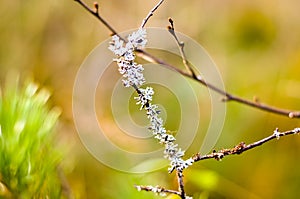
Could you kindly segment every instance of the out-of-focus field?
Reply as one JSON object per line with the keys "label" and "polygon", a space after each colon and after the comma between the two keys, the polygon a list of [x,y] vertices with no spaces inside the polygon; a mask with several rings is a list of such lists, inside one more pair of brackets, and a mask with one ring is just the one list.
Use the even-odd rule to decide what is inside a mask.
{"label": "out-of-focus field", "polygon": [[[0,5],[0,79],[2,83],[7,74],[12,72],[19,73],[23,77],[31,76],[38,82],[49,89],[52,93],[51,103],[62,108],[62,114],[58,131],[58,145],[65,147],[66,153],[62,165],[75,198],[154,198],[152,193],[137,192],[134,188],[133,184],[159,184],[171,188],[176,188],[175,175],[169,175],[166,168],[155,172],[143,174],[129,174],[113,170],[103,165],[91,156],[81,142],[74,126],[72,114],[72,91],[77,71],[85,58],[96,45],[109,37],[109,31],[92,16],[72,0],[51,0],[47,1],[31,0],[1,0]],[[256,96],[263,102],[284,108],[300,110],[300,1],[225,1],[192,0],[188,1],[166,1],[149,21],[147,27],[167,27],[169,16],[174,20],[176,29],[196,40],[206,49],[218,66],[227,90],[240,96],[250,99]],[[238,156],[227,157],[220,162],[208,160],[195,164],[186,174],[186,190],[188,194],[194,194],[194,198],[257,198],[266,199],[297,198],[300,194],[300,136],[289,136],[269,143]],[[277,126],[281,131],[300,127],[300,120],[287,118],[264,112],[235,103],[230,101],[227,105],[227,113],[223,130],[215,148],[220,149],[233,146],[242,141],[249,143],[270,135]],[[120,32],[138,27],[145,16],[156,2],[137,0],[101,0],[100,5],[100,13]],[[176,119],[167,124],[172,127],[177,127]],[[104,87],[114,83],[108,77]],[[208,120],[211,114],[203,114],[203,120]],[[113,118],[106,118],[108,123],[113,123]],[[166,112],[171,111],[175,108],[170,105]],[[188,155],[198,152],[189,150]],[[181,118],[189,121],[194,118]],[[93,1],[86,1],[91,6]]]}

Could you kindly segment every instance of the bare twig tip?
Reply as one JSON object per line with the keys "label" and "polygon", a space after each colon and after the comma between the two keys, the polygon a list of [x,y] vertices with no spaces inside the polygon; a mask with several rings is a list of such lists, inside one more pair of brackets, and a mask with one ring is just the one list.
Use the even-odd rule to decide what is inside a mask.
{"label": "bare twig tip", "polygon": [[253,100],[255,103],[260,103],[259,98],[256,96],[255,97],[254,95]]}
{"label": "bare twig tip", "polygon": [[98,12],[99,8],[99,6],[98,2],[94,2],[94,7],[96,12]]}
{"label": "bare twig tip", "polygon": [[172,18],[169,17],[168,20],[170,24],[169,28],[170,26],[170,29],[174,30],[174,20],[173,22]]}
{"label": "bare twig tip", "polygon": [[294,130],[294,134],[300,134],[300,128],[295,128]]}
{"label": "bare twig tip", "polygon": [[288,114],[289,118],[299,118],[300,116],[300,112],[291,112]]}
{"label": "bare twig tip", "polygon": [[226,102],[230,100],[230,99],[226,96],[221,98],[221,102]]}
{"label": "bare twig tip", "polygon": [[133,186],[138,190],[136,191],[141,191],[141,189],[142,191],[141,186],[135,185]]}
{"label": "bare twig tip", "polygon": [[164,1],[165,0],[161,0],[155,5],[154,9],[153,7],[152,9],[144,19],[140,27],[143,28],[144,28],[144,27],[148,21],[150,17],[152,17],[154,13]]}

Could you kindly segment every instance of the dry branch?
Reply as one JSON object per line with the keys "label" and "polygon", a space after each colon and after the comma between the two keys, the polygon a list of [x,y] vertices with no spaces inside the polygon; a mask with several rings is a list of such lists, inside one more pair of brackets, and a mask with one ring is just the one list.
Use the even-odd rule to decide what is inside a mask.
{"label": "dry branch", "polygon": [[274,139],[278,139],[283,136],[299,134],[300,132],[300,128],[295,128],[295,129],[283,132],[279,132],[278,129],[279,128],[276,128],[273,134],[267,137],[253,143],[249,144],[248,145],[243,142],[239,143],[239,144],[232,148],[226,149],[224,149],[217,151],[214,150],[211,154],[203,155],[202,155],[199,153],[193,156],[193,159],[195,162],[207,159],[213,159],[220,160],[226,156],[230,155],[239,154],[259,146]]}
{"label": "dry branch", "polygon": [[145,19],[144,17],[142,24],[141,23],[141,28],[145,28],[144,27],[148,21],[153,15],[154,13],[164,1],[165,0],[161,0],[153,7],[153,10],[152,8],[146,17]]}
{"label": "dry branch", "polygon": [[[268,112],[289,117],[290,118],[300,118],[300,111],[293,111],[279,108],[264,104],[257,101],[251,101],[237,96],[227,92],[204,80],[201,76],[197,74],[187,60],[184,50],[184,43],[179,40],[176,34],[173,20],[169,19],[170,26],[168,26],[168,30],[174,38],[179,48],[183,63],[186,69],[187,70],[182,70],[168,63],[161,59],[156,57],[142,49],[135,49],[136,55],[150,62],[159,64],[184,76],[192,79],[198,82],[202,85],[210,89],[223,96],[223,102],[235,101],[235,102]],[[202,155],[199,153],[190,158],[192,162],[195,162],[207,159],[213,159],[220,160],[226,156],[230,155],[239,154],[261,145],[274,139],[279,139],[280,137],[300,133],[300,128],[295,128],[295,129],[283,132],[279,132],[277,128],[273,134],[256,142],[247,145],[243,142],[240,143],[233,148],[218,150],[206,155]],[[178,185],[178,190],[172,190],[157,186],[147,186],[137,185],[135,186],[138,191],[150,191],[161,195],[166,194],[175,194],[179,196],[183,199],[190,198],[185,195],[183,177],[183,170],[176,170],[176,174]],[[80,0],[75,0],[90,13],[93,15],[111,31],[113,35],[117,35],[122,40],[126,42],[110,24],[100,16],[98,3],[94,4],[95,11],[93,10]],[[144,28],[149,19],[164,1],[165,0],[160,0],[150,11],[146,17],[144,18],[140,28]],[[132,85],[140,97],[144,97],[138,86],[134,84]],[[150,102],[146,101],[144,106],[148,107]]]}
{"label": "dry branch", "polygon": [[[233,101],[238,103],[268,112],[289,117],[290,118],[300,118],[300,111],[289,110],[285,109],[279,108],[255,101],[248,100],[232,94],[225,91],[204,80],[200,75],[196,75],[194,70],[187,72],[176,67],[152,55],[146,51],[142,49],[136,49],[136,54],[143,59],[150,62],[159,64],[171,70],[175,71],[184,76],[192,79],[198,82],[204,86],[218,93],[224,97],[222,101],[225,102]],[[80,4],[83,7],[90,13],[96,17],[100,22],[112,32],[112,35],[117,35],[121,39],[125,41],[125,39],[121,37],[118,33],[99,13],[99,9],[98,4],[94,4],[95,10],[88,7],[85,3],[80,0],[73,0]],[[149,13],[143,21],[141,27],[144,27],[149,19],[153,14],[154,11],[162,4],[163,0],[161,0]]]}

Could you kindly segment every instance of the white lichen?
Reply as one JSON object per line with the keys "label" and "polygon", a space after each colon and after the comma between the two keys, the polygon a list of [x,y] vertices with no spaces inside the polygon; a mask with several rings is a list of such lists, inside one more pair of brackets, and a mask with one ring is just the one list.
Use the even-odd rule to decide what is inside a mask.
{"label": "white lichen", "polygon": [[[136,104],[140,105],[140,110],[145,109],[148,118],[150,123],[149,130],[157,141],[165,146],[164,157],[170,161],[169,173],[175,170],[182,172],[184,169],[193,164],[194,161],[192,159],[184,160],[182,158],[185,152],[174,143],[176,140],[174,136],[167,133],[167,131],[164,127],[163,119],[159,116],[160,112],[157,105],[151,103],[154,95],[154,91],[152,87],[140,88],[145,83],[145,79],[143,73],[144,68],[141,64],[137,64],[135,61],[136,55],[135,57],[134,51],[139,48],[144,48],[147,42],[146,36],[147,38],[146,29],[141,28],[134,32],[127,37],[126,43],[125,40],[116,35],[113,36],[109,48],[117,57],[114,61],[118,64],[118,70],[123,77],[122,81],[125,87],[133,87],[138,91],[138,96],[134,98],[137,101]],[[153,192],[157,191],[154,187]]]}

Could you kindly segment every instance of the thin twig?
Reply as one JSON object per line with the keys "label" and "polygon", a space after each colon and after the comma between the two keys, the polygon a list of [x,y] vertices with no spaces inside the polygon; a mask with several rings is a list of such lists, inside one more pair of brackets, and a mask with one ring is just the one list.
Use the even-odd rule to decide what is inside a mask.
{"label": "thin twig", "polygon": [[183,175],[182,171],[176,171],[177,178],[178,184],[178,190],[180,194],[180,197],[183,199],[185,199],[186,195],[185,197],[184,184],[183,179]]}
{"label": "thin twig", "polygon": [[192,75],[194,79],[198,77],[197,76],[195,72],[192,67],[188,61],[184,50],[184,46],[185,46],[184,42],[180,41],[179,40],[177,36],[175,31],[174,24],[173,20],[170,17],[169,20],[170,26],[168,26],[168,30],[172,36],[173,36],[176,41],[177,44],[180,51],[181,57],[182,57],[182,61],[184,65],[188,72],[189,71],[191,75],[192,73]]}
{"label": "thin twig", "polygon": [[[292,111],[281,109],[267,105],[259,103],[258,101],[250,101],[231,94],[205,81],[200,75],[196,75],[193,69],[189,64],[184,51],[184,43],[179,41],[179,40],[175,33],[173,21],[169,19],[170,24],[169,31],[175,39],[179,47],[182,59],[187,71],[182,70],[152,55],[141,49],[136,49],[136,55],[150,62],[160,64],[169,69],[177,72],[182,75],[195,80],[196,81],[210,89],[224,96],[223,102],[233,101],[266,111],[281,115],[287,116],[291,118],[300,118],[300,111]],[[279,132],[277,128],[272,135],[256,142],[247,145],[243,142],[230,149],[225,149],[218,151],[214,151],[210,154],[204,155],[197,154],[192,157],[195,162],[200,160],[209,159],[213,158],[219,160],[228,155],[239,154],[256,147],[276,138],[278,139],[282,136],[300,133],[300,128],[294,128],[296,129],[284,132]],[[179,195],[183,199],[187,198],[186,197],[184,189],[183,175],[181,171],[177,171],[178,191],[166,189],[162,187],[158,186],[155,187],[151,186],[135,186],[140,192],[141,190],[154,192],[160,194],[165,193],[169,193]],[[95,12],[91,9],[85,4],[80,0],[74,0],[77,2],[104,24],[113,34],[118,36],[125,41],[122,37],[120,37],[116,31],[99,15],[99,7],[97,3],[94,4]],[[160,0],[156,5],[148,14],[141,24],[141,28],[144,28],[147,22],[158,8],[165,0]],[[139,95],[143,95],[139,89],[135,84],[133,87]]]}
{"label": "thin twig", "polygon": [[140,27],[143,28],[144,28],[144,27],[150,18],[152,17],[154,13],[164,1],[165,0],[161,0],[153,7],[152,11],[151,9],[150,11],[146,17],[147,18],[144,18]]}
{"label": "thin twig", "polygon": [[290,110],[282,109],[268,105],[255,101],[251,101],[237,96],[229,93],[217,87],[210,83],[205,81],[200,75],[194,76],[194,74],[191,74],[172,65],[167,63],[167,62],[152,55],[146,51],[141,49],[137,49],[139,50],[136,50],[137,56],[138,56],[145,60],[150,62],[159,64],[173,71],[175,71],[186,77],[187,77],[196,81],[208,88],[224,96],[225,98],[221,101],[226,102],[233,101],[246,105],[265,111],[276,114],[286,116],[290,118],[300,118],[300,111],[294,111]]}
{"label": "thin twig", "polygon": [[[229,93],[217,87],[210,83],[205,81],[200,75],[196,76],[180,69],[160,59],[141,49],[136,50],[137,55],[145,60],[153,63],[157,63],[173,71],[175,71],[186,77],[190,78],[196,81],[210,89],[224,96],[223,102],[235,101],[236,102],[249,106],[268,112],[289,117],[290,118],[300,118],[300,111],[294,111],[290,110],[282,109],[265,104],[254,101],[247,100],[237,96]],[[98,10],[97,8],[95,12],[91,9],[84,3],[80,0],[74,0],[84,7],[85,9],[93,15],[99,20],[111,31],[113,35],[118,35],[123,41],[127,41],[119,35],[112,27],[109,23],[104,20],[99,14]],[[155,10],[159,7],[163,0],[161,0],[149,13],[147,17],[143,20],[142,27],[143,27],[152,15]]]}
{"label": "thin twig", "polygon": [[200,153],[197,154],[193,156],[193,159],[195,162],[207,159],[212,159],[220,160],[226,156],[230,155],[239,154],[240,154],[251,149],[259,146],[274,139],[278,139],[283,136],[298,134],[300,133],[300,128],[295,128],[295,129],[283,132],[279,132],[278,129],[275,130],[273,134],[256,142],[249,144],[248,145],[243,142],[240,143],[234,147],[229,149],[223,149],[219,151],[215,151],[215,150],[210,154],[204,155],[200,155]]}
{"label": "thin twig", "polygon": [[82,1],[80,0],[74,0],[74,1],[79,3],[81,6],[85,8],[85,10],[86,10],[98,19],[106,28],[110,30],[112,34],[110,35],[116,35],[124,41],[125,41],[112,26],[99,14],[99,5],[96,1],[94,4],[94,6],[95,10],[92,9]]}
{"label": "thin twig", "polygon": [[180,196],[182,194],[178,191],[167,189],[163,188],[165,187],[157,186],[153,187],[153,186],[135,185],[135,188],[139,191],[147,191],[156,193],[160,194],[162,193],[175,194]]}

